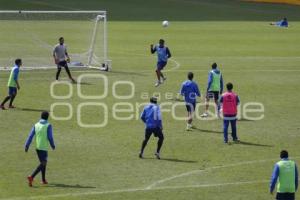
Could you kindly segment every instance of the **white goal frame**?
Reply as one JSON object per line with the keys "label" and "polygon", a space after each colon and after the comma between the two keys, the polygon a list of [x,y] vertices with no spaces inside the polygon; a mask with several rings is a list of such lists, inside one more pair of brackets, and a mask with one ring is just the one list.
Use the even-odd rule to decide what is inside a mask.
{"label": "white goal frame", "polygon": [[[105,68],[107,71],[111,69],[111,60],[108,59],[108,46],[107,39],[108,41],[107,26],[107,11],[101,10],[94,10],[66,11],[58,11],[48,10],[50,11],[42,10],[41,11],[35,10],[0,10],[0,14],[96,14],[97,16],[93,29],[93,34],[91,39],[90,48],[88,52],[88,57],[87,61],[84,66],[91,68],[101,69]],[[98,23],[99,19],[103,20],[103,63],[101,63],[101,66],[93,66],[92,63],[93,58],[94,54],[95,44],[96,39],[98,32]]]}

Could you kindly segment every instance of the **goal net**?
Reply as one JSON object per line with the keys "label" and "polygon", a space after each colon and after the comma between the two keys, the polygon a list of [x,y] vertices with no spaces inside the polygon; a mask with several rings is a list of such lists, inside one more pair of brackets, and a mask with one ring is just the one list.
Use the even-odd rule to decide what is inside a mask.
{"label": "goal net", "polygon": [[64,37],[67,50],[71,60],[70,67],[74,66],[94,68],[110,68],[110,61],[107,56],[107,20],[106,11],[0,11],[0,41],[1,45],[0,54],[0,69],[6,69],[12,67],[16,58],[21,58],[23,61],[23,68],[28,69],[46,69],[56,67],[53,57],[53,50],[60,37]]}

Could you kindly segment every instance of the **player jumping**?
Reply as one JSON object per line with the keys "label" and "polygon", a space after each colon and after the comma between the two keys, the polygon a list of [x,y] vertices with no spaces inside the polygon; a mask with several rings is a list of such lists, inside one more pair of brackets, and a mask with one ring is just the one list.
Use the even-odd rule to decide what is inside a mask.
{"label": "player jumping", "polygon": [[56,81],[57,79],[58,81],[61,70],[61,67],[64,67],[68,75],[70,80],[74,83],[76,82],[72,77],[67,63],[71,62],[70,61],[70,58],[68,54],[66,46],[64,43],[64,39],[65,38],[61,37],[59,39],[59,44],[57,44],[54,48],[53,52],[53,56],[55,63],[57,66]]}
{"label": "player jumping", "polygon": [[19,69],[22,65],[22,60],[20,59],[16,59],[15,61],[15,65],[11,71],[7,86],[8,86],[9,94],[3,101],[0,106],[0,109],[5,110],[5,103],[10,100],[9,104],[9,108],[15,108],[15,106],[13,106],[13,102],[17,94],[17,90],[20,90],[20,86],[18,80],[19,73]]}
{"label": "player jumping", "polygon": [[156,84],[155,85],[156,88],[158,86],[166,80],[166,78],[161,72],[163,69],[167,64],[168,59],[172,56],[171,55],[169,48],[164,45],[165,41],[162,39],[160,39],[159,42],[159,44],[154,46],[152,43],[150,46],[151,52],[153,55],[156,51],[157,52],[157,56],[158,58],[156,71],[157,79],[158,79]]}

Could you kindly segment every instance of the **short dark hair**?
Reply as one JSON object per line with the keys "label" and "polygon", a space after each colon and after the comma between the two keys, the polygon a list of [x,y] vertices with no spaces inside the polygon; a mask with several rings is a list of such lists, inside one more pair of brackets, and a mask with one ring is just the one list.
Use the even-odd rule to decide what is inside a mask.
{"label": "short dark hair", "polygon": [[189,72],[187,76],[189,80],[193,80],[194,75],[193,72]]}
{"label": "short dark hair", "polygon": [[213,63],[212,65],[212,69],[216,69],[217,67],[217,63]]}
{"label": "short dark hair", "polygon": [[19,66],[22,62],[23,61],[19,58],[15,60],[15,64]]}
{"label": "short dark hair", "polygon": [[160,39],[159,42],[160,44],[165,42],[164,39]]}
{"label": "short dark hair", "polygon": [[229,91],[233,89],[233,84],[230,82],[226,84],[227,91],[228,89]]}
{"label": "short dark hair", "polygon": [[64,40],[64,37],[60,37],[59,40],[60,42],[63,38]]}
{"label": "short dark hair", "polygon": [[157,104],[157,98],[155,97],[151,97],[150,100],[151,103]]}
{"label": "short dark hair", "polygon": [[41,114],[41,119],[48,120],[49,114],[49,112],[45,111],[44,110]]}
{"label": "short dark hair", "polygon": [[288,158],[288,151],[286,150],[282,150],[280,153],[280,158],[284,159],[282,158]]}

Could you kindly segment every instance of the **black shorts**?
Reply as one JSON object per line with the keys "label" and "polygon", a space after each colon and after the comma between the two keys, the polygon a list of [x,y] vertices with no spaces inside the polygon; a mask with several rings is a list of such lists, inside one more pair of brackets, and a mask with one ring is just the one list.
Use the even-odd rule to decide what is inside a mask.
{"label": "black shorts", "polygon": [[208,99],[212,99],[212,98],[216,101],[220,100],[219,99],[219,92],[217,91],[209,91],[208,90],[206,98],[207,97]]}
{"label": "black shorts", "polygon": [[195,102],[193,103],[187,103],[186,106],[187,112],[194,112],[196,107],[196,103]]}
{"label": "black shorts", "polygon": [[68,66],[67,61],[60,61],[57,65],[58,68],[65,67],[63,68],[68,68]]}
{"label": "black shorts", "polygon": [[42,150],[40,150],[36,149],[37,154],[40,162],[46,161],[47,163],[48,153],[49,152]]}
{"label": "black shorts", "polygon": [[295,200],[295,193],[277,193],[276,196],[276,200]]}
{"label": "black shorts", "polygon": [[158,138],[162,139],[164,138],[163,133],[161,129],[162,128],[146,128],[145,133],[145,138],[150,138],[150,137],[152,134],[153,132],[154,137],[158,137]]}

